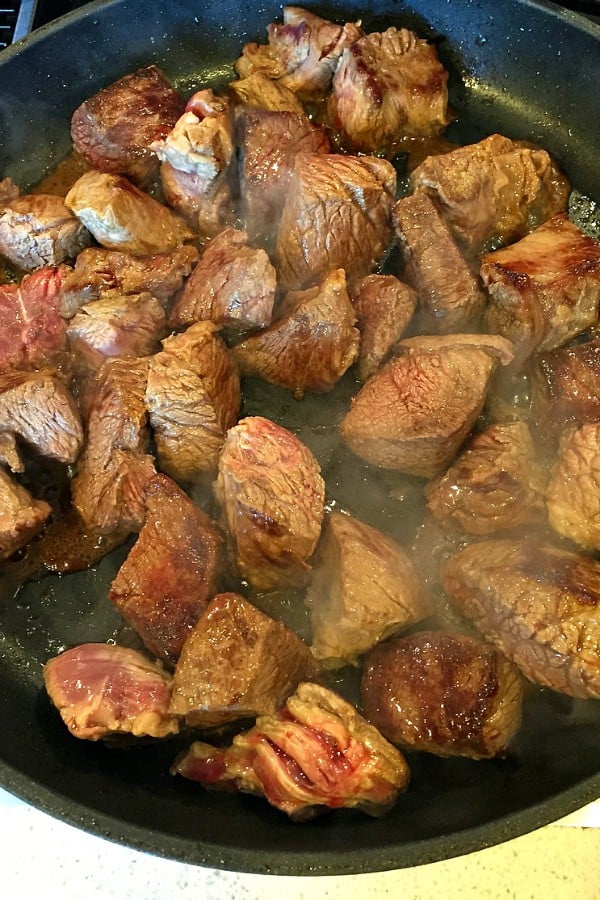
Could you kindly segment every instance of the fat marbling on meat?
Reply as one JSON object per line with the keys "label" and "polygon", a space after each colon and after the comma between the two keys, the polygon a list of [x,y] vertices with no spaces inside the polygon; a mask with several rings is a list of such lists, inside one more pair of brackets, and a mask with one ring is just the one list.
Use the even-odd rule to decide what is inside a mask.
{"label": "fat marbling on meat", "polygon": [[397,279],[394,275],[371,274],[354,283],[350,293],[350,298],[357,317],[357,326],[360,332],[360,345],[357,366],[357,373],[360,380],[365,381],[376,371],[402,336],[413,316],[417,302],[417,294],[412,288]]}
{"label": "fat marbling on meat", "polygon": [[0,209],[0,254],[21,270],[30,271],[46,266],[56,266],[63,262],[73,260],[92,240],[91,234],[66,206],[62,197],[47,194],[31,194],[18,197]]}
{"label": "fat marbling on meat", "polygon": [[34,498],[26,488],[0,467],[0,561],[7,559],[16,551],[28,543],[31,538],[41,530],[51,513],[51,507],[47,502]]}

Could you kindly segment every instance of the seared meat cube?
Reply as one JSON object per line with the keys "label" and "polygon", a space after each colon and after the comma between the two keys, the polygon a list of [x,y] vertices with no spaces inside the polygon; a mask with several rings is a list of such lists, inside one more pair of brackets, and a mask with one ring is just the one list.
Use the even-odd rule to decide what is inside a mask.
{"label": "seared meat cube", "polygon": [[480,632],[518,666],[526,677],[533,682],[576,697],[600,698],[600,563],[589,557],[534,540],[515,541],[506,539],[476,543],[453,555],[445,564],[442,572],[443,586],[460,612],[473,622]]}
{"label": "seared meat cube", "polygon": [[162,305],[148,293],[134,294],[124,296],[115,292],[112,296],[108,294],[80,308],[66,328],[71,349],[80,354],[91,367],[96,368],[108,357],[115,356],[127,357],[145,356],[154,352],[166,329],[166,317]]}
{"label": "seared meat cube", "polygon": [[374,32],[361,37],[345,49],[334,75],[329,103],[329,113],[334,126],[340,131],[345,142],[356,151],[384,153],[392,157],[406,138],[426,137],[438,134],[449,124],[447,80],[449,75],[438,59],[435,47],[406,28],[389,27],[385,32]]}
{"label": "seared meat cube", "polygon": [[72,116],[71,131],[74,147],[94,168],[108,173],[124,175],[140,185],[147,183],[158,171],[158,160],[150,148],[152,142],[168,133],[184,110],[185,101],[167,80],[163,72],[155,66],[148,66],[127,75],[99,92],[81,104]]}
{"label": "seared meat cube", "polygon": [[87,425],[87,444],[78,465],[78,471],[71,483],[73,504],[87,528],[101,534],[136,531],[142,526],[145,513],[144,501],[146,486],[155,473],[154,460],[146,451],[149,441],[145,395],[149,360],[113,357],[106,360],[101,366],[95,378]]}
{"label": "seared meat cube", "polygon": [[306,115],[288,112],[272,112],[264,110],[249,109],[240,114],[238,121],[238,143],[241,155],[240,172],[241,210],[247,231],[254,238],[275,234],[285,199],[290,186],[295,157],[299,153],[329,153],[331,146],[325,131],[320,127],[312,124]]}
{"label": "seared meat cube", "polygon": [[148,292],[164,306],[182,287],[186,278],[192,270],[198,259],[198,250],[189,244],[168,252],[145,256],[138,256],[102,248],[89,248],[82,251],[77,258],[73,271],[66,275],[62,290],[62,316],[71,317],[80,306],[110,291],[115,291],[123,295],[136,294]]}
{"label": "seared meat cube", "polygon": [[125,178],[95,171],[91,171],[80,177],[65,197],[65,203],[88,229],[104,248],[143,255],[172,251],[195,236],[187,224],[168,208],[137,188]]}
{"label": "seared meat cube", "polygon": [[600,338],[588,342],[557,349],[532,358],[529,369],[532,402],[531,406],[533,422],[545,440],[556,437],[565,426],[600,421]]}
{"label": "seared meat cube", "polygon": [[485,330],[503,335],[514,343],[516,364],[521,363],[531,352],[549,350],[561,346],[597,321],[600,296],[600,241],[587,236],[563,213],[559,213],[520,241],[505,248],[482,257],[481,276],[491,296],[484,317]]}
{"label": "seared meat cube", "polygon": [[65,348],[66,326],[61,314],[61,296],[66,267],[45,267],[23,278],[20,284],[10,284],[0,285],[0,320],[2,324],[0,331],[0,371],[14,367],[39,366]]}
{"label": "seared meat cube", "polygon": [[171,663],[176,662],[187,639],[215,590],[221,547],[221,538],[217,528],[207,515],[167,476],[160,474],[148,481],[145,492],[145,518],[137,540],[111,584],[109,596],[127,622],[138,634],[147,648],[157,657]]}
{"label": "seared meat cube", "polygon": [[409,556],[401,546],[375,528],[348,515],[332,510],[314,559],[314,569],[305,601],[310,611],[312,630],[312,653],[328,668],[338,668],[347,664],[356,664],[358,657],[393,633],[425,618],[432,610],[416,567]]}
{"label": "seared meat cube", "polygon": [[340,426],[342,438],[352,451],[371,464],[429,478],[439,474],[450,462],[474,426],[483,406],[491,377],[499,361],[506,366],[512,359],[510,344],[500,337],[482,335],[451,335],[440,337],[417,337],[399,342],[400,355],[392,359],[373,375],[354,397],[350,408]]}
{"label": "seared meat cube", "polygon": [[44,680],[47,693],[73,736],[83,739],[96,740],[115,734],[124,734],[162,738],[179,731],[179,720],[168,713],[172,678],[160,665],[149,661],[139,652],[129,648],[99,643],[86,643],[68,650],[48,660],[44,667]]}
{"label": "seared meat cube", "polygon": [[241,576],[258,589],[267,590],[301,580],[309,569],[307,561],[315,550],[319,538],[324,510],[324,484],[317,462],[307,447],[286,429],[262,417],[246,417],[228,432],[220,457],[215,492],[222,509],[225,522],[234,544],[237,563]]}
{"label": "seared meat cube", "polygon": [[202,783],[210,788],[231,788],[265,797],[268,802],[296,820],[306,819],[325,809],[357,808],[371,815],[380,816],[393,806],[399,793],[408,787],[410,774],[406,761],[399,751],[386,741],[373,726],[366,722],[348,702],[333,692],[316,684],[302,683],[279,714],[259,717],[253,728],[236,736],[231,747],[219,748],[200,742],[193,743],[187,752],[175,761],[171,772]]}
{"label": "seared meat cube", "polygon": [[545,513],[544,501],[546,477],[536,458],[536,452],[529,429],[523,421],[491,426],[473,437],[451,467],[445,473],[425,486],[425,494],[429,509],[438,521],[471,534],[485,535],[541,520]]}
{"label": "seared meat cube", "polygon": [[420,309],[419,328],[427,333],[449,333],[468,330],[476,330],[485,306],[486,299],[478,279],[462,255],[450,231],[429,196],[421,191],[397,202],[394,208],[394,219],[405,266],[404,276],[418,293]]}
{"label": "seared meat cube", "polygon": [[374,274],[367,276],[355,283],[351,292],[351,301],[357,317],[357,324],[361,337],[357,369],[360,380],[365,381],[376,371],[402,335],[412,318],[417,302],[417,295],[408,285],[404,284],[392,275],[380,275]]}
{"label": "seared meat cube", "polygon": [[170,325],[175,328],[189,325],[200,320],[211,319],[215,324],[243,329],[264,327],[270,323],[275,296],[276,273],[265,250],[248,247],[247,233],[229,227],[212,240],[204,250],[196,267],[174,304],[170,317]]}
{"label": "seared meat cube", "polygon": [[442,756],[459,756],[482,759],[505,755],[507,745],[521,724],[523,689],[520,674],[514,665],[492,646],[467,635],[437,631],[427,631],[386,642],[373,649],[366,657],[361,684],[361,700],[364,715],[389,741],[404,748],[423,751]]}
{"label": "seared meat cube", "polygon": [[549,155],[545,150],[522,145],[498,134],[494,134],[480,142],[455,149],[446,154],[428,157],[412,173],[411,179],[414,190],[424,190],[432,194],[440,206],[443,216],[463,244],[476,252],[483,248],[492,248],[515,240],[532,230],[555,213],[566,209],[570,186]]}
{"label": "seared meat cube", "polygon": [[256,376],[292,391],[299,400],[306,391],[328,392],[358,357],[360,334],[354,326],[356,319],[347,291],[344,269],[339,269],[326,276],[322,283],[305,291],[291,292],[285,297],[277,319],[268,329],[250,335],[232,349],[242,375]]}
{"label": "seared meat cube", "polygon": [[0,210],[0,254],[20,269],[30,271],[45,266],[55,266],[66,260],[74,259],[78,253],[91,243],[91,234],[69,210],[61,197],[45,194],[32,194],[19,197]]}
{"label": "seared meat cube", "polygon": [[392,240],[391,214],[396,187],[396,172],[388,161],[372,157],[356,157],[337,154],[302,154],[296,157],[291,184],[282,212],[277,242],[280,284],[286,290],[302,289],[320,281],[331,269],[344,268],[350,282],[371,272],[377,266]]}
{"label": "seared meat cube", "polygon": [[583,424],[579,428],[566,431],[562,437],[547,491],[547,505],[549,522],[556,532],[588,549],[600,549],[600,423]]}
{"label": "seared meat cube", "polygon": [[287,6],[283,8],[283,24],[272,23],[267,27],[269,45],[251,43],[244,46],[241,57],[235,62],[235,70],[241,78],[258,72],[273,79],[307,99],[319,98],[327,91],[343,51],[364,33],[358,24],[350,23],[340,26],[299,7]]}
{"label": "seared meat cube", "polygon": [[217,333],[217,326],[210,322],[199,322],[180,334],[172,336],[163,341],[163,350],[150,359],[146,392],[146,403],[155,440],[160,467],[175,479],[188,482],[197,480],[203,472],[216,470],[218,458],[227,430],[237,422],[240,406],[240,388],[238,371],[225,345]]}
{"label": "seared meat cube", "polygon": [[233,93],[236,101],[247,107],[275,111],[286,111],[299,114],[304,114],[304,108],[302,103],[294,92],[287,88],[279,82],[273,80],[260,72],[256,72],[245,77],[229,83],[229,88]]}
{"label": "seared meat cube", "polygon": [[44,501],[35,499],[31,494],[0,467],[0,561],[7,559],[17,550],[24,546],[35,534],[39,532],[51,513],[51,506]]}
{"label": "seared meat cube", "polygon": [[0,431],[14,435],[31,446],[41,455],[66,463],[72,463],[77,459],[83,443],[83,430],[77,406],[69,390],[58,376],[50,372],[14,371],[0,374]]}
{"label": "seared meat cube", "polygon": [[187,221],[202,238],[211,238],[218,234],[222,229],[235,224],[236,217],[229,183],[226,178],[216,179],[209,189],[195,175],[176,169],[168,163],[161,165],[161,182],[166,203]]}
{"label": "seared meat cube", "polygon": [[308,647],[285,625],[267,615],[239,594],[225,593],[213,597],[187,638],[174,673],[170,712],[184,717],[188,725],[205,727],[276,712],[301,681],[316,678],[319,668]]}

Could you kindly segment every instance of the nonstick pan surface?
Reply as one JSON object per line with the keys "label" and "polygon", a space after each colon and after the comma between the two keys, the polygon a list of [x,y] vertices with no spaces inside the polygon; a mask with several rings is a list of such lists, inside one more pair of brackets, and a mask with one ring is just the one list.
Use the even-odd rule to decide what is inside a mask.
{"label": "nonstick pan surface", "polygon": [[[544,825],[600,796],[600,703],[576,701],[549,691],[532,690],[527,694],[523,726],[506,760],[482,762],[411,755],[412,785],[388,817],[378,820],[343,811],[297,826],[256,798],[211,793],[168,773],[177,748],[170,742],[116,750],[71,738],[42,690],[42,666],[48,657],[73,644],[90,640],[127,639],[121,621],[106,599],[107,588],[128,549],[124,545],[86,573],[49,577],[28,585],[15,596],[6,578],[0,602],[0,783],[9,790],[62,820],[126,845],[181,861],[241,871],[299,875],[356,873],[418,865],[480,849]],[[461,143],[495,131],[537,142],[553,153],[579,192],[600,199],[597,151],[600,141],[600,28],[548,4],[504,0],[383,2],[333,4],[316,10],[337,20],[362,18],[367,30],[404,24],[437,41],[439,54],[451,73],[451,101],[458,118],[449,135]],[[232,76],[231,65],[248,39],[264,40],[266,24],[281,17],[281,7],[271,2],[157,2],[120,0],[93,4],[46,27],[0,55],[0,177],[11,176],[25,190],[69,152],[69,117],[78,104],[97,90],[140,65],[159,63],[187,94],[209,82],[223,85]],[[335,429],[357,385],[348,375],[331,395],[297,402],[284,392],[250,385],[245,393],[245,414],[262,413],[295,430],[317,454],[327,477],[329,497],[402,540],[411,540],[422,512],[419,484],[368,468],[340,448]],[[306,622],[289,598],[274,598],[270,606],[302,631]],[[593,202],[581,202],[590,223],[596,214]]]}

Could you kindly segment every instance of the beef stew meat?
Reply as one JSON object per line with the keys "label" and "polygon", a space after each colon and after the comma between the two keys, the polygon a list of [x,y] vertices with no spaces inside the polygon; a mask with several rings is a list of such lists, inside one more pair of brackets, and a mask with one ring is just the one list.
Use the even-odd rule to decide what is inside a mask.
{"label": "beef stew meat", "polygon": [[358,664],[359,657],[376,644],[398,631],[422,620],[432,613],[432,607],[417,569],[409,554],[396,542],[368,524],[334,509],[329,515],[314,559],[312,575],[305,602],[310,611],[312,634],[312,653],[328,668],[337,668],[349,664]]}
{"label": "beef stew meat", "polygon": [[343,269],[331,271],[316,287],[288,293],[280,306],[276,320],[266,329],[252,334],[233,347],[233,354],[242,375],[258,377],[292,391],[297,399],[301,399],[306,391],[321,393],[330,391],[358,357],[360,336],[355,326],[356,318],[347,290],[345,273]]}
{"label": "beef stew meat", "polygon": [[275,714],[302,681],[315,679],[319,673],[319,666],[308,648],[296,634],[279,621],[270,617],[239,594],[225,593],[214,596],[186,639],[174,672],[170,712],[183,717],[188,725],[206,728],[260,715]]}
{"label": "beef stew meat", "polygon": [[190,500],[187,494],[167,476],[160,473],[146,483],[144,499],[145,517],[138,538],[110,586],[109,597],[127,622],[137,633],[152,655],[170,664],[175,663],[189,635],[215,591],[221,560],[222,540],[219,530],[206,513]]}
{"label": "beef stew meat", "polygon": [[562,437],[548,486],[546,498],[550,525],[558,534],[571,540],[587,550],[600,550],[600,422],[582,424],[576,429],[567,429]]}
{"label": "beef stew meat", "polygon": [[397,279],[394,275],[371,274],[354,283],[350,297],[357,319],[357,324],[360,334],[360,345],[357,363],[357,373],[359,380],[365,381],[377,370],[406,330],[414,314],[417,302],[417,295],[410,287]]}
{"label": "beef stew meat", "polygon": [[162,71],[155,66],[149,66],[127,75],[85,101],[72,115],[71,132],[74,148],[95,169],[117,175],[123,175],[142,186],[149,182],[158,170],[158,160],[151,147],[152,142],[168,133],[184,110],[185,100],[171,85]]}
{"label": "beef stew meat", "polygon": [[491,645],[469,635],[442,631],[421,631],[409,636],[392,639],[372,649],[366,656],[361,683],[361,699],[363,714],[389,741],[405,749],[424,751],[441,756],[464,756],[475,759],[485,759],[505,755],[510,741],[521,725],[523,693],[522,680],[516,667]]}
{"label": "beef stew meat", "polygon": [[0,561],[7,559],[16,551],[27,544],[31,538],[41,530],[51,514],[51,506],[43,500],[36,499],[15,479],[0,467]]}
{"label": "beef stew meat", "polygon": [[179,720],[168,712],[172,679],[162,666],[149,660],[137,650],[103,643],[86,643],[67,650],[48,660],[44,667],[44,683],[49,697],[74,737],[95,741],[116,734],[162,738],[179,731]]}
{"label": "beef stew meat", "polygon": [[229,83],[229,87],[235,102],[249,108],[281,112],[285,111],[298,114],[305,115],[303,104],[296,94],[288,88],[260,72],[254,72],[246,77],[238,79]]}
{"label": "beef stew meat", "polygon": [[371,815],[382,816],[395,802],[399,793],[407,788],[410,776],[408,765],[400,752],[387,741],[343,698],[329,689],[310,682],[303,682],[288,700],[281,711],[273,715],[259,717],[252,729],[236,736],[231,747],[219,748],[197,741],[173,764],[172,771],[212,788],[232,788],[262,796],[296,821],[310,818],[319,812],[343,807],[358,808]]}
{"label": "beef stew meat", "polygon": [[61,197],[45,194],[21,195],[0,210],[0,254],[21,270],[32,271],[44,266],[56,266],[63,262],[73,260],[92,240],[91,234],[65,205]]}
{"label": "beef stew meat", "polygon": [[62,287],[68,270],[66,266],[54,267],[44,267],[24,277],[19,284],[12,283],[0,285],[0,318],[2,325],[0,332],[0,372],[12,368],[33,368],[55,360],[61,355],[66,345],[66,325],[61,314],[61,299]]}
{"label": "beef stew meat", "polygon": [[324,512],[325,488],[318,463],[308,448],[288,430],[265,418],[257,416],[245,418],[228,431],[219,459],[215,493],[221,508],[224,521],[232,541],[239,574],[258,590],[267,590],[304,581],[309,568],[309,560],[317,546]]}
{"label": "beef stew meat", "polygon": [[215,471],[227,431],[237,422],[240,409],[240,382],[236,366],[214,323],[205,321],[194,324],[182,333],[172,335],[163,341],[161,351],[149,358],[145,400],[155,441],[157,458],[161,469],[172,477],[183,482],[194,482],[200,480],[203,473]]}
{"label": "beef stew meat", "polygon": [[590,557],[537,540],[508,539],[477,542],[451,556],[442,568],[443,586],[458,610],[475,625],[482,635],[513,661],[530,681],[574,697],[600,698],[600,621],[597,613],[600,600],[600,563]]}

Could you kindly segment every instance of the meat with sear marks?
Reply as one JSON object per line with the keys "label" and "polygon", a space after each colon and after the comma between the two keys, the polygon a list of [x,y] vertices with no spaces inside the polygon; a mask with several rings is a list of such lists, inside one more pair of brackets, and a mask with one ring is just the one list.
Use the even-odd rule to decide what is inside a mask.
{"label": "meat with sear marks", "polygon": [[357,371],[360,380],[365,381],[377,370],[401,337],[412,318],[417,304],[417,295],[415,291],[392,275],[372,274],[364,277],[353,285],[350,296],[357,318],[357,326],[361,334]]}
{"label": "meat with sear marks", "polygon": [[575,542],[586,549],[600,550],[600,421],[581,425],[575,429],[566,429],[561,439],[546,496],[549,523],[557,533]]}
{"label": "meat with sear marks", "polygon": [[66,206],[62,197],[47,194],[33,194],[20,196],[0,209],[0,254],[23,271],[31,271],[46,266],[56,266],[63,262],[73,260],[92,240],[91,234]]}
{"label": "meat with sear marks", "polygon": [[52,512],[50,505],[44,501],[35,498],[15,479],[0,467],[0,561],[7,559],[16,551],[27,544],[31,538],[41,530]]}
{"label": "meat with sear marks", "polygon": [[125,175],[139,185],[147,184],[158,171],[158,159],[150,148],[151,143],[168,133],[184,110],[185,100],[171,85],[162,71],[154,65],[128,74],[85,101],[74,111],[71,122],[71,131],[74,147],[93,168],[113,174]]}
{"label": "meat with sear marks", "polygon": [[246,77],[230,82],[228,86],[233,95],[235,103],[248,108],[276,111],[286,111],[303,115],[305,112],[303,104],[294,92],[260,72],[254,72]]}
{"label": "meat with sear marks", "polygon": [[443,586],[459,611],[474,624],[481,633],[515,663],[530,681],[576,697],[600,699],[600,621],[598,615],[600,600],[600,563],[590,557],[539,541],[506,539],[483,541],[472,545],[451,556],[442,569]]}
{"label": "meat with sear marks", "polygon": [[68,266],[44,267],[24,277],[20,283],[0,285],[0,320],[2,324],[0,331],[0,371],[12,368],[34,368],[53,362],[66,346],[66,324],[61,314],[63,285],[68,271]]}

